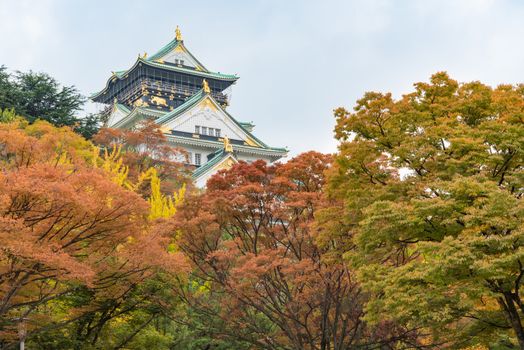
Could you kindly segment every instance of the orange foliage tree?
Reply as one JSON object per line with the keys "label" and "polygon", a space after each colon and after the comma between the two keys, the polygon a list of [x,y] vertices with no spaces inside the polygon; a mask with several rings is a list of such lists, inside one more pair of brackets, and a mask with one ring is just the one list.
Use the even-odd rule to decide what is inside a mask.
{"label": "orange foliage tree", "polygon": [[408,339],[412,334],[390,324],[382,324],[370,330],[361,320],[363,295],[345,265],[327,257],[326,251],[317,244],[313,223],[316,209],[330,204],[323,194],[324,172],[331,164],[331,156],[309,151],[285,163],[270,166],[261,160],[249,164],[241,162],[228,171],[222,171],[209,180],[206,193],[188,198],[175,216],[180,248],[192,262],[194,267],[191,286],[183,295],[186,301],[202,318],[206,332],[222,337],[241,339],[261,349],[348,349],[355,347],[394,344],[399,338]]}
{"label": "orange foliage tree", "polygon": [[[138,128],[133,130],[103,128],[94,136],[93,141],[97,144],[107,149],[121,148],[124,158],[124,165],[129,168],[129,178],[136,181],[145,172],[152,167],[156,169],[159,178],[163,183],[163,191],[170,193],[181,187],[182,184],[191,185],[190,178],[190,171],[183,166],[187,157],[187,153],[182,149],[170,145],[165,135],[156,124],[150,121],[145,121],[140,124]],[[147,188],[141,188],[141,192],[148,194]]]}
{"label": "orange foliage tree", "polygon": [[[104,309],[104,315],[95,322],[91,319],[92,331],[99,330],[110,318],[125,314],[126,309],[121,307],[123,298],[136,286],[159,270],[178,273],[184,264],[179,254],[169,253],[167,247],[170,241],[161,222],[148,220],[149,205],[141,196],[120,186],[103,170],[91,166],[93,145],[67,128],[56,128],[45,122],[38,121],[31,125],[19,120],[0,125],[0,260],[0,337],[6,345],[16,337],[16,328],[22,323],[26,324],[29,334],[36,334],[50,326],[56,327]],[[54,303],[81,291],[99,299],[87,305],[63,305],[49,312]],[[69,308],[65,314],[56,311]]]}

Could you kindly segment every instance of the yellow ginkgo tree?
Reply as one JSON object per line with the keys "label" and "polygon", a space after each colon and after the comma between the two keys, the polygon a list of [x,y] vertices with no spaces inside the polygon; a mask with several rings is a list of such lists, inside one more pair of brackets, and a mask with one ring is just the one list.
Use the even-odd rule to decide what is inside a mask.
{"label": "yellow ginkgo tree", "polygon": [[93,166],[97,168],[101,168],[111,176],[112,181],[121,186],[136,192],[140,186],[149,181],[150,185],[150,195],[147,199],[150,205],[150,213],[149,218],[152,220],[159,218],[168,218],[175,214],[177,205],[183,200],[186,190],[186,185],[184,184],[170,196],[162,193],[161,188],[161,181],[155,168],[151,167],[139,175],[137,181],[133,183],[129,178],[129,168],[124,163],[121,145],[113,147],[111,151],[105,148],[102,153],[98,147],[93,147]]}

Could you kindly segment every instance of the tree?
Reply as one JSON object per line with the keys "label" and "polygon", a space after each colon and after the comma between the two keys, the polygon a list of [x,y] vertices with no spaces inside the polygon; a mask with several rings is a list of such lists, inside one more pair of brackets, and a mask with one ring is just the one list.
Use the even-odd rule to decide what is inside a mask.
{"label": "tree", "polygon": [[517,342],[524,350],[523,305],[521,291],[524,263],[523,191],[524,187],[524,86],[501,85],[494,89],[479,82],[458,83],[445,73],[436,73],[428,83],[416,83],[414,91],[395,101],[390,94],[368,92],[357,103],[352,113],[340,107],[335,112],[337,122],[335,133],[341,144],[334,166],[330,171],[328,183],[330,196],[345,201],[339,226],[327,228],[322,241],[328,242],[358,270],[359,280],[372,297],[366,306],[366,321],[375,322],[386,319],[408,327],[421,328],[426,335],[424,343],[460,347]]}
{"label": "tree", "polygon": [[[128,168],[129,172],[128,176],[132,181],[139,182],[139,177],[150,169],[154,168],[159,179],[163,183],[162,192],[171,194],[184,186],[191,188],[190,171],[183,164],[185,158],[188,154],[184,150],[170,145],[166,137],[158,125],[150,121],[145,121],[133,130],[125,130],[119,129],[103,128],[93,137],[93,141],[101,147],[109,150],[120,149],[123,154],[124,165]],[[147,186],[137,190],[145,196],[149,196],[151,188]]]}
{"label": "tree", "polygon": [[98,114],[89,114],[83,118],[77,117],[86,100],[74,86],[62,86],[52,77],[45,73],[25,72],[8,73],[5,66],[0,66],[0,110],[14,110],[17,114],[22,116],[32,123],[38,119],[45,120],[56,126],[72,126],[76,132],[89,139],[96,134],[102,123],[102,116]]}
{"label": "tree", "polygon": [[371,329],[361,321],[363,295],[352,274],[341,262],[331,261],[324,256],[325,250],[316,245],[316,235],[312,227],[316,209],[327,204],[323,195],[324,173],[330,166],[330,156],[309,152],[292,159],[288,163],[268,166],[262,160],[249,164],[241,162],[228,171],[221,171],[208,181],[206,193],[187,198],[174,217],[179,247],[193,263],[193,272],[187,288],[182,288],[180,294],[203,326],[203,330],[213,337],[240,340],[259,349],[349,349],[357,347],[369,347],[392,344],[411,336],[388,322]]}
{"label": "tree", "polygon": [[35,73],[30,71],[26,73],[21,72],[17,72],[14,77],[14,85],[18,92],[18,98],[15,110],[32,122],[38,119],[45,120],[56,126],[74,125],[77,121],[75,115],[81,108],[86,99],[72,86],[60,86],[58,82],[50,76],[44,73]]}
{"label": "tree", "polygon": [[103,123],[101,115],[91,113],[82,118],[78,118],[74,126],[74,131],[76,132],[85,138],[90,140],[98,133]]}
{"label": "tree", "polygon": [[126,316],[130,321],[120,337],[112,337],[114,342],[128,343],[160,313],[162,302],[155,292],[159,289],[153,282],[160,274],[177,275],[183,271],[185,263],[180,254],[170,249],[171,239],[163,220],[150,220],[150,205],[140,195],[123,187],[105,170],[92,164],[96,160],[93,145],[67,128],[57,128],[44,121],[37,121],[30,125],[24,119],[18,118],[11,122],[0,124],[0,238],[0,347],[16,341],[16,327],[23,322],[27,324],[29,340],[45,336],[46,332],[55,332],[66,329],[71,342],[79,342],[73,347],[86,348],[86,343],[95,346],[111,323]]}

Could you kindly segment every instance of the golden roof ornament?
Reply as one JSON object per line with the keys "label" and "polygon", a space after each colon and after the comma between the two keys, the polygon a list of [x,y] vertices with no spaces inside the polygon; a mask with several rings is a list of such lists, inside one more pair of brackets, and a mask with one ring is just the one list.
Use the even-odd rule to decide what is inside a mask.
{"label": "golden roof ornament", "polygon": [[147,57],[147,52],[144,52],[143,56],[141,57],[144,59],[148,58]]}
{"label": "golden roof ornament", "polygon": [[224,148],[225,152],[230,153],[234,152],[233,151],[233,148],[228,137],[225,137],[223,138],[224,142]]}
{"label": "golden roof ornament", "polygon": [[203,79],[203,89],[204,93],[210,94],[209,93],[211,92],[209,86],[209,85],[206,79]]}
{"label": "golden roof ornament", "polygon": [[183,39],[182,40],[182,35],[178,25],[177,26],[175,32],[175,37],[177,41],[182,41]]}

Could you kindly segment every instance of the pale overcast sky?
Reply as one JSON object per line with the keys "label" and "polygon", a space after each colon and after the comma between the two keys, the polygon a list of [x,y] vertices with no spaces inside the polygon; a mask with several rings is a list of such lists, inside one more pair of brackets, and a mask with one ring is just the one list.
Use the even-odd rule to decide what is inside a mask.
{"label": "pale overcast sky", "polygon": [[287,0],[265,1],[190,1],[32,0],[0,0],[0,63],[12,70],[47,72],[64,84],[77,86],[83,94],[88,95],[103,88],[112,71],[126,69],[134,63],[139,52],[153,53],[173,38],[176,25],[180,25],[186,46],[210,70],[238,74],[241,78],[233,88],[230,113],[238,119],[256,123],[255,134],[271,146],[288,146],[292,154],[312,149],[327,152],[336,151],[336,143],[332,136],[333,123],[332,110],[340,105],[350,109],[366,90],[391,91],[397,96],[410,91],[413,82],[426,80],[434,71],[445,70],[460,81],[479,80],[491,84],[524,82],[524,1],[486,0],[429,0],[293,1]]}

